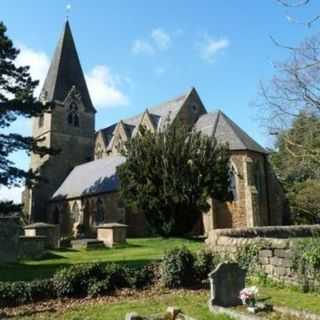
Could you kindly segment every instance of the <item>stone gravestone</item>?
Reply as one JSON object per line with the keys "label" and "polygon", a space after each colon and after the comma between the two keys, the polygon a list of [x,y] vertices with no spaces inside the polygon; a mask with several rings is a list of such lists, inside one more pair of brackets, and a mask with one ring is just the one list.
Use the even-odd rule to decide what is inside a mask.
{"label": "stone gravestone", "polygon": [[225,307],[235,306],[242,303],[239,297],[240,292],[245,286],[245,280],[246,272],[242,269],[241,269],[237,263],[220,263],[216,268],[216,269],[209,274],[211,293],[210,304]]}

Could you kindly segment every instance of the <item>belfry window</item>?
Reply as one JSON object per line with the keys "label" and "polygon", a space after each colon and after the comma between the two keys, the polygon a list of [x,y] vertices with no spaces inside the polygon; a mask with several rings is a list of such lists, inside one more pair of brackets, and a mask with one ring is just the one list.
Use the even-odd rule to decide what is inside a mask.
{"label": "belfry window", "polygon": [[68,114],[67,118],[68,124],[73,126],[75,127],[79,127],[80,125],[78,110],[78,105],[77,107],[76,103],[72,102],[69,106]]}

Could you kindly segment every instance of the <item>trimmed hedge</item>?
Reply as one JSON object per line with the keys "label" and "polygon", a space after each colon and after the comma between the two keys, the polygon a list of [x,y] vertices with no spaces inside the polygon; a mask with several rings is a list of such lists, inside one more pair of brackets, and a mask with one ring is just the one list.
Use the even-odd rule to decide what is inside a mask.
{"label": "trimmed hedge", "polygon": [[38,280],[30,282],[0,282],[0,307],[14,306],[53,298],[76,297],[94,297],[112,294],[115,290],[125,288],[141,289],[149,287],[155,283],[162,283],[165,287],[172,288],[187,287],[198,283],[207,278],[208,273],[214,268],[214,260],[212,254],[206,251],[202,251],[195,255],[185,248],[177,248],[167,252],[160,263],[155,263],[147,265],[142,268],[136,268],[115,264],[104,264],[100,263],[75,265],[62,269],[55,273],[52,279],[46,280]]}

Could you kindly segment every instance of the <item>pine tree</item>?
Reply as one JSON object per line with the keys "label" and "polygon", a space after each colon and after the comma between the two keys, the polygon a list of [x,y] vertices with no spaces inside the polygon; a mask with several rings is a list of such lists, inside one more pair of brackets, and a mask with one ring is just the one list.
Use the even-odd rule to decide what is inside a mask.
{"label": "pine tree", "polygon": [[229,153],[227,147],[218,145],[214,137],[203,136],[200,132],[191,131],[179,124],[168,126],[164,131],[154,133],[142,127],[137,135],[126,143],[122,149],[122,153],[127,159],[125,163],[117,169],[120,180],[120,192],[122,200],[126,206],[133,208],[144,214],[152,231],[163,236],[178,235],[184,235],[192,230],[202,213],[209,209],[207,200],[211,197],[221,200],[226,200],[229,195],[228,189],[229,185]]}
{"label": "pine tree", "polygon": [[[23,150],[28,153],[33,152],[42,155],[49,153],[53,153],[54,151],[40,146],[38,141],[33,139],[32,137],[24,136],[18,133],[4,133],[4,129],[8,128],[19,117],[23,117],[30,118],[39,115],[49,107],[39,102],[33,95],[34,90],[38,84],[38,81],[33,81],[30,75],[28,66],[17,66],[15,61],[20,51],[14,47],[13,43],[6,34],[7,29],[3,22],[0,22],[0,131],[0,186],[19,186],[27,180],[30,183],[35,183],[37,180],[36,174],[19,168],[10,160],[10,155],[15,152]],[[11,202],[0,202],[0,212],[10,212],[11,204],[14,211],[17,207],[13,206]]]}

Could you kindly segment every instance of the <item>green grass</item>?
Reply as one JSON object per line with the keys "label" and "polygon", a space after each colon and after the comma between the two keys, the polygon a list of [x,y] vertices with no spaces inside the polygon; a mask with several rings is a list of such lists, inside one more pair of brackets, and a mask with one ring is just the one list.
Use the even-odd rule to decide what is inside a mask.
{"label": "green grass", "polygon": [[320,295],[315,293],[305,293],[289,288],[265,287],[259,287],[260,295],[262,297],[270,297],[273,304],[275,305],[287,307],[292,309],[301,310],[307,311],[313,313],[320,314]]}
{"label": "green grass", "polygon": [[126,263],[132,265],[141,265],[161,258],[166,250],[174,247],[183,245],[194,251],[200,250],[204,243],[194,240],[176,238],[167,239],[157,238],[137,238],[135,239],[128,239],[128,244],[122,247],[113,249],[103,248],[92,250],[72,250],[65,249],[50,251],[47,256],[40,260],[26,260],[19,263],[2,265],[0,267],[0,281],[13,281],[24,280],[29,281],[35,279],[42,279],[51,277],[56,270],[60,268],[75,264],[98,262],[103,262]]}
{"label": "green grass", "polygon": [[124,298],[119,302],[104,304],[80,305],[63,312],[41,313],[26,317],[21,317],[18,319],[31,320],[51,319],[60,320],[125,320],[125,315],[129,312],[136,312],[144,316],[157,314],[165,312],[166,308],[169,306],[177,306],[186,314],[200,320],[230,320],[230,318],[222,315],[217,315],[210,313],[207,302],[208,300],[208,294],[203,292],[193,292],[189,291],[179,294],[162,294],[158,296],[144,299],[138,299]]}

